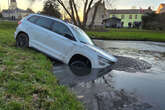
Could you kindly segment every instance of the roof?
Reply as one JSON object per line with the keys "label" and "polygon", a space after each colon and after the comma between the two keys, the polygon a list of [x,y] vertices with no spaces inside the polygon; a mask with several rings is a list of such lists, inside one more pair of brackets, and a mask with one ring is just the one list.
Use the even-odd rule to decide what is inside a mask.
{"label": "roof", "polygon": [[112,10],[108,10],[108,13],[111,14],[142,14],[152,12],[152,10],[148,9],[116,9]]}
{"label": "roof", "polygon": [[165,7],[165,3],[161,3],[160,5],[164,7]]}
{"label": "roof", "polygon": [[117,20],[120,21],[122,20],[116,17],[112,17],[110,18],[104,19],[103,21],[113,20]]}

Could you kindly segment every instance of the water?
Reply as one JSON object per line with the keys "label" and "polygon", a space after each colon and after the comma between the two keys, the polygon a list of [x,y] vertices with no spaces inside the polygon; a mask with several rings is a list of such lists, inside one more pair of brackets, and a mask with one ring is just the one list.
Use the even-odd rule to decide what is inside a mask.
{"label": "water", "polygon": [[[86,83],[96,81],[99,79],[103,80],[106,79],[106,81],[102,81],[105,86],[107,82],[113,87],[113,88],[118,90],[123,89],[128,92],[131,92],[135,94],[138,98],[147,102],[153,105],[156,109],[153,110],[165,110],[165,52],[165,45],[164,43],[144,42],[139,42],[131,41],[127,42],[121,41],[109,41],[111,42],[105,41],[99,41],[98,45],[102,48],[111,53],[112,53],[117,56],[124,56],[120,58],[122,58],[127,57],[135,59],[134,62],[140,60],[138,61],[143,60],[148,63],[152,65],[152,68],[149,68],[145,71],[129,71],[122,69],[118,69],[111,71],[111,69],[93,69],[89,72],[84,72],[84,73],[80,71],[76,72],[73,68],[71,68],[68,66],[63,64],[57,65],[54,66],[54,73],[60,83],[74,88],[78,84],[82,83]],[[104,87],[102,86],[92,86],[94,94],[95,93],[102,89],[102,93],[105,90],[100,87]],[[85,92],[85,94],[89,94],[87,89],[81,90],[81,88],[76,89],[82,94]],[[122,67],[126,67],[126,64],[133,64],[131,63],[121,63],[125,66],[120,66]],[[90,96],[92,90],[90,90]],[[107,77],[110,76],[112,77]]]}
{"label": "water", "polygon": [[57,78],[58,79],[60,84],[66,85],[70,87],[76,86],[76,85],[80,83],[85,82],[93,81],[100,77],[104,76],[104,75],[109,73],[111,70],[111,68],[98,69],[94,69],[88,70],[90,69],[83,68],[83,70],[79,71],[75,71],[78,69],[75,67],[71,67],[65,64],[57,64],[59,65],[55,65],[53,69],[54,73],[54,74]]}
{"label": "water", "polygon": [[165,73],[163,72],[158,74],[140,73],[136,73],[136,74],[118,71],[114,71],[112,72],[113,76],[113,86],[117,89],[125,89],[127,91],[132,92],[138,96],[143,100],[150,103],[158,108],[158,110],[164,110],[165,108]]}

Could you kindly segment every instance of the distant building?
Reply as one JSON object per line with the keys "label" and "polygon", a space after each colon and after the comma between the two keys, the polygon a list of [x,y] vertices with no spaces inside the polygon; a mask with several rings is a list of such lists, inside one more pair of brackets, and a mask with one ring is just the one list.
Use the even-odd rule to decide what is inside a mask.
{"label": "distant building", "polygon": [[[129,27],[129,23],[130,25],[131,23],[133,28],[133,25],[139,23],[139,25],[142,20],[142,17],[144,14],[154,12],[150,9],[152,8],[144,9],[126,9],[120,10],[122,9],[107,10],[105,6],[105,3],[104,2],[99,4],[98,9],[96,13],[96,15],[93,26],[106,26],[105,21],[108,22],[112,22],[110,21],[115,20],[111,18],[115,17],[119,19],[121,19],[121,23],[123,27]],[[92,20],[92,19],[96,5],[94,5],[91,9],[88,14],[87,25],[88,26],[89,26]],[[104,25],[103,23],[104,20]]]}
{"label": "distant building", "polygon": [[156,12],[157,14],[164,13],[165,11],[165,4],[161,3],[163,4],[160,4]]}
{"label": "distant building", "polygon": [[27,14],[34,13],[30,10],[25,10],[17,8],[17,4],[16,0],[10,0],[10,2],[9,9],[5,10],[2,11],[2,14],[3,18],[14,20],[24,18],[22,17],[29,15]]}
{"label": "distant building", "polygon": [[103,23],[105,27],[110,28],[110,27],[113,28],[121,28],[122,26],[121,19],[114,17],[110,18],[108,18],[103,20]]}
{"label": "distant building", "polygon": [[[94,22],[93,26],[103,26],[103,24],[102,24],[104,19],[108,18],[107,11],[107,9],[105,7],[105,3],[103,2],[104,3],[100,3],[98,7],[98,10],[97,10]],[[96,3],[91,9],[88,14],[87,25],[88,26],[89,26],[92,20],[94,13],[94,9],[95,11]]]}
{"label": "distant building", "polygon": [[129,27],[130,23],[133,27],[134,24],[140,22],[138,23],[142,22],[142,16],[147,13],[151,13],[152,11],[150,8],[148,9],[130,9],[116,10],[118,9],[112,10],[107,10],[108,14],[109,14],[110,18],[115,17],[120,18],[118,19],[122,19],[121,20],[123,27]]}

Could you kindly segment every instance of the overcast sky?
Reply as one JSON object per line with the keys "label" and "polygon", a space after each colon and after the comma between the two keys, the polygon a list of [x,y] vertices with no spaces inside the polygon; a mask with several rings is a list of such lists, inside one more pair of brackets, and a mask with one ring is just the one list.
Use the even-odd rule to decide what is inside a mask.
{"label": "overcast sky", "polygon": [[[160,4],[161,3],[165,3],[165,0],[114,0],[113,7],[113,8],[120,9],[128,9],[133,7],[140,8],[140,7],[144,9],[144,8],[148,8],[150,5],[153,9],[157,9]],[[33,9],[35,11],[40,11],[42,9],[43,3],[44,0],[35,0],[37,1],[33,3],[33,5],[28,1],[35,1],[33,0],[17,0],[18,6],[20,8],[25,9],[29,7]],[[0,0],[0,7],[1,7],[0,9],[4,9],[8,8],[8,0]]]}
{"label": "overcast sky", "polygon": [[146,8],[150,6],[154,9],[157,9],[160,4],[161,3],[165,3],[165,0],[116,0],[115,4],[114,2],[114,7],[117,8],[125,9],[130,8],[132,8],[134,6],[137,8],[141,8],[139,7],[143,8]]}

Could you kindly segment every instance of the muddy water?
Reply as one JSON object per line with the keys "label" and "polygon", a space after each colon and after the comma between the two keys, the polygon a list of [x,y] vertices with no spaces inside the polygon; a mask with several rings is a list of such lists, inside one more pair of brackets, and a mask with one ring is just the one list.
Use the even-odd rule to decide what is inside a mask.
{"label": "muddy water", "polygon": [[55,64],[54,69],[54,73],[59,81],[59,83],[71,87],[71,89],[84,104],[88,110],[110,110],[108,109],[115,110],[119,109],[126,110],[164,110],[165,108],[165,49],[165,43],[146,42],[122,41],[95,41],[98,46],[118,57],[119,61],[116,65],[113,66],[113,70],[109,69],[103,69],[99,70],[97,69],[91,70],[89,73],[84,71],[84,75],[82,72],[77,72],[72,68],[67,65],[61,64]]}
{"label": "muddy water", "polygon": [[100,46],[111,53],[115,54],[116,55],[120,55],[130,57],[136,59],[143,60],[151,64],[152,68],[144,72],[136,72],[116,71],[112,71],[111,73],[113,77],[112,79],[113,81],[113,86],[117,89],[124,89],[127,91],[133,92],[138,96],[147,101],[151,103],[157,107],[157,110],[164,110],[165,108],[165,59],[165,43],[145,42],[140,42],[142,41],[137,42],[133,41],[118,41],[120,42],[114,41],[108,41],[110,42],[104,41],[96,41]]}

